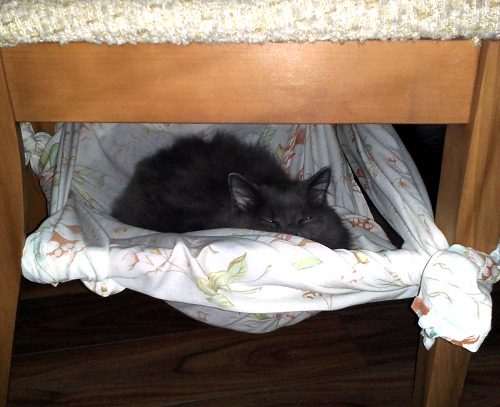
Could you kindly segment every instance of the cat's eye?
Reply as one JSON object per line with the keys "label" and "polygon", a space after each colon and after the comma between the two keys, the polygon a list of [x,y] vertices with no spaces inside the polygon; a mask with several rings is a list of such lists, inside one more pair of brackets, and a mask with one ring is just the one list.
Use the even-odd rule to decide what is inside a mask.
{"label": "cat's eye", "polygon": [[302,221],[308,221],[312,219],[312,216],[308,216],[304,218],[303,217]]}
{"label": "cat's eye", "polygon": [[263,222],[273,225],[277,225],[279,223],[272,219],[262,218],[260,220]]}

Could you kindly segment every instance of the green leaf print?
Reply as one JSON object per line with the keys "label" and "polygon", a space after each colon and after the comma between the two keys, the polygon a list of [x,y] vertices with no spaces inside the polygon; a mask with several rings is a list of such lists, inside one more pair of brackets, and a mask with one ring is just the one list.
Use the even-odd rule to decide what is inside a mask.
{"label": "green leaf print", "polygon": [[224,285],[226,284],[226,280],[227,272],[225,271],[221,271],[217,272],[213,272],[209,274],[209,281],[210,285],[213,289],[216,292]]}
{"label": "green leaf print", "polygon": [[248,270],[248,267],[245,253],[243,256],[238,257],[231,262],[225,271],[224,270],[213,272],[208,275],[208,280],[212,289],[216,292],[222,287],[226,287],[227,289],[231,289],[231,283],[232,283],[238,280],[246,274]]}
{"label": "green leaf print", "polygon": [[98,189],[102,189],[102,188],[104,185],[105,175],[102,175],[96,183],[95,186]]}
{"label": "green leaf print", "polygon": [[285,151],[285,147],[283,147],[280,143],[276,149],[275,153],[278,159],[278,160],[282,160]]}
{"label": "green leaf print", "polygon": [[195,276],[195,281],[198,289],[209,296],[208,301],[213,303],[223,309],[234,308],[234,305],[229,301],[227,297],[219,293],[220,288],[231,291],[230,285],[244,276],[248,270],[246,253],[234,259],[230,262],[226,270],[210,273],[208,276],[208,280],[201,277]]}
{"label": "green leaf print", "polygon": [[196,276],[195,277],[195,282],[198,289],[204,293],[208,295],[212,296],[216,295],[216,291],[213,289],[212,284],[208,281],[200,277]]}
{"label": "green leaf print", "polygon": [[209,303],[210,302],[216,304],[219,308],[228,309],[234,308],[234,304],[231,303],[227,297],[221,294],[218,294],[208,298]]}
{"label": "green leaf print", "polygon": [[55,143],[50,149],[49,151],[45,150],[43,151],[39,160],[39,170],[43,170],[48,163],[50,169],[55,167],[57,155],[59,147],[59,143]]}
{"label": "green leaf print", "polygon": [[224,286],[230,289],[231,283],[237,281],[247,273],[248,267],[246,259],[246,253],[239,257],[234,259],[228,266],[226,271],[213,272],[209,274],[209,281],[214,291],[217,292],[220,288]]}
{"label": "green leaf print", "polygon": [[272,318],[273,317],[269,314],[261,313],[254,313],[252,314],[248,314],[249,317],[260,321],[268,320]]}
{"label": "green leaf print", "polygon": [[292,264],[297,270],[300,270],[308,268],[314,267],[322,263],[322,262],[319,258],[313,257],[308,257],[297,261]]}
{"label": "green leaf print", "polygon": [[272,126],[265,126],[265,127],[256,131],[255,134],[257,134],[259,138],[259,144],[264,147],[268,149],[271,145],[271,141],[275,136],[277,131],[276,127]]}
{"label": "green leaf print", "polygon": [[246,274],[248,270],[248,266],[246,258],[246,252],[245,254],[233,260],[229,265],[227,269],[227,274],[226,283],[229,288],[231,283],[241,278]]}

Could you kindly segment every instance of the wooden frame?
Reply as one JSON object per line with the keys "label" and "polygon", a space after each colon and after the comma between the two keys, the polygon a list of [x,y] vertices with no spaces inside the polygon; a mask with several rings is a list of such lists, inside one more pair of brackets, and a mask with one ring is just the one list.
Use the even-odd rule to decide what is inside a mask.
{"label": "wooden frame", "polygon": [[[24,45],[1,50],[0,81],[0,185],[3,193],[0,202],[0,253],[4,260],[0,285],[0,399],[5,401],[20,275],[20,260],[25,231],[23,159],[15,123],[20,121],[175,122],[361,123],[450,123],[446,144],[437,214],[437,221],[452,242],[463,243],[485,251],[492,251],[500,232],[500,218],[495,208],[494,191],[499,191],[500,153],[499,133],[500,55],[498,42],[486,42],[480,50],[468,41],[422,41],[415,43],[368,42],[362,46],[357,43],[271,44],[192,45],[185,47],[170,45],[130,45],[111,47],[79,43],[62,46],[51,44]],[[469,357],[469,352],[438,339],[436,346],[429,352],[420,347],[413,401],[414,406],[452,406],[458,404]]]}

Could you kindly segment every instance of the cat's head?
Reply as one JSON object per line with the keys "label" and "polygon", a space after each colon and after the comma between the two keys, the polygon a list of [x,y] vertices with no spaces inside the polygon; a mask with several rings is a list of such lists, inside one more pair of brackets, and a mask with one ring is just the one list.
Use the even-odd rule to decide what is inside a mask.
{"label": "cat's head", "polygon": [[239,174],[234,173],[230,174],[228,180],[235,217],[234,223],[240,227],[295,235],[311,239],[331,248],[347,248],[351,245],[348,233],[334,209],[328,206],[326,196],[331,177],[331,170],[328,166],[320,170],[310,178],[303,181],[274,185],[257,185],[249,181]]}

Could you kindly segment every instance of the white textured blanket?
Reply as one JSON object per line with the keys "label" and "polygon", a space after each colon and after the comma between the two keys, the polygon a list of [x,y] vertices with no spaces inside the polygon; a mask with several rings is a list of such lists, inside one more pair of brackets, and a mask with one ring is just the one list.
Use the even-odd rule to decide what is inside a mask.
{"label": "white textured blanket", "polygon": [[[49,198],[51,216],[27,240],[22,261],[24,274],[29,280],[53,284],[79,278],[92,290],[101,295],[109,295],[128,288],[165,300],[188,315],[214,325],[252,332],[264,332],[297,322],[319,311],[337,309],[366,302],[417,296],[414,303],[428,346],[439,336],[476,351],[491,327],[491,287],[498,277],[498,249],[491,256],[458,246],[449,248],[441,232],[436,228],[424,187],[412,161],[391,126],[374,125],[338,126],[336,131],[327,125],[267,126],[252,125],[226,126],[225,129],[270,148],[294,177],[307,176],[330,164],[333,173],[328,199],[336,207],[354,237],[356,250],[331,250],[317,243],[295,236],[236,229],[223,229],[180,234],[158,233],[121,224],[109,215],[112,201],[125,186],[137,161],[160,146],[167,145],[182,134],[202,131],[208,138],[215,132],[216,125],[63,124],[54,137],[24,131],[26,157],[41,178],[44,191]],[[353,178],[352,169],[382,213],[405,240],[403,250],[395,250],[373,218]]]}
{"label": "white textured blanket", "polygon": [[139,1],[117,0],[6,0],[0,3],[0,46],[9,46],[25,43],[48,42],[85,42],[115,44],[132,43],[162,43],[187,44],[192,42],[213,43],[246,42],[250,43],[283,42],[370,40],[415,40],[423,38],[444,40],[460,38],[473,39],[477,44],[482,39],[495,39],[500,37],[500,3],[495,1],[419,0],[356,1],[348,0],[146,0]]}

